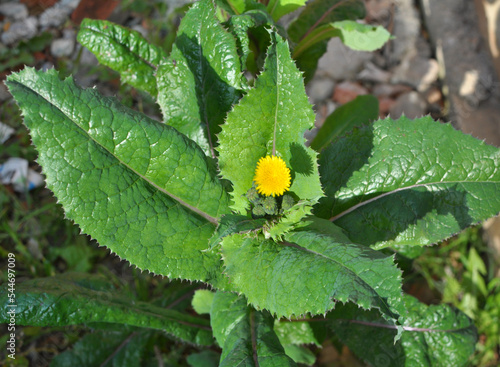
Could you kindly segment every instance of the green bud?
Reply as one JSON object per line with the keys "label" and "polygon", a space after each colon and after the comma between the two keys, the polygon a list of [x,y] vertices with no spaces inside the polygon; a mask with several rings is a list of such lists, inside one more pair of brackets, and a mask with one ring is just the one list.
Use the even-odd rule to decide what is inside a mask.
{"label": "green bud", "polygon": [[261,203],[261,199],[254,185],[247,191],[246,196],[249,201],[255,205],[257,205]]}
{"label": "green bud", "polygon": [[266,213],[270,215],[276,215],[277,213],[277,205],[276,200],[274,197],[270,196],[266,198],[265,198],[263,202],[263,207]]}
{"label": "green bud", "polygon": [[295,203],[295,201],[291,195],[287,194],[286,193],[283,197],[282,202],[282,208],[283,210],[287,210],[291,208]]}
{"label": "green bud", "polygon": [[257,205],[253,208],[252,213],[254,217],[261,217],[265,215],[266,213],[263,206],[261,205]]}

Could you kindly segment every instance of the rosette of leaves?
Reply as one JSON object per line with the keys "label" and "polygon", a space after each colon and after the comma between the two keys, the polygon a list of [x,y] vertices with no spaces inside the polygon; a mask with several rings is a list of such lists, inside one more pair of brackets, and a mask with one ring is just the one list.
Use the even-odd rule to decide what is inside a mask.
{"label": "rosette of leaves", "polygon": [[[427,117],[413,121],[385,119],[357,129],[325,147],[320,154],[305,144],[304,132],[313,127],[315,117],[305,92],[303,76],[292,59],[287,41],[277,33],[270,19],[267,28],[270,39],[264,66],[251,87],[243,77],[244,67],[236,36],[221,25],[213,2],[202,0],[191,7],[182,20],[172,52],[168,57],[136,33],[111,23],[84,20],[78,39],[104,60],[107,52],[114,61],[107,64],[125,76],[123,80],[156,96],[163,114],[163,122],[156,121],[90,89],[80,89],[70,77],[62,81],[56,71],[41,72],[28,68],[8,76],[7,85],[21,109],[50,189],[54,192],[70,220],[121,258],[142,269],[168,277],[206,283],[219,292],[208,307],[212,316],[211,327],[218,343],[224,349],[220,365],[234,365],[247,360],[249,365],[293,365],[290,343],[285,350],[279,340],[291,339],[275,333],[273,319],[323,315],[334,309],[336,304],[352,303],[358,305],[343,316],[356,321],[356,310],[381,318],[395,340],[412,328],[418,314],[405,303],[401,288],[402,277],[393,257],[381,248],[403,251],[413,247],[435,243],[500,212],[500,151]],[[252,218],[252,198],[246,195],[252,187],[255,168],[261,156],[278,155],[290,170],[292,179],[285,207],[282,196],[268,206],[262,218]],[[474,345],[474,333],[469,333],[455,344]],[[245,15],[244,7],[234,14],[228,17]],[[115,60],[136,60],[128,65]],[[90,47],[100,42],[110,46]],[[137,67],[137,79],[130,77]]]}

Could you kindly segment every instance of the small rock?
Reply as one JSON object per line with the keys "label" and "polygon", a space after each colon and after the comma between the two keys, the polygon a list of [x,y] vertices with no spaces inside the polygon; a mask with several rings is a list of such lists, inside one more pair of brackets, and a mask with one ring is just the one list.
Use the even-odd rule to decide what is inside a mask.
{"label": "small rock", "polygon": [[393,6],[394,0],[365,0],[365,4],[367,15],[367,19],[370,21],[377,21],[378,23],[387,21],[391,16],[391,7]]}
{"label": "small rock", "polygon": [[318,63],[318,75],[326,74],[327,75],[334,80],[354,80],[363,68],[366,62],[370,61],[373,57],[373,53],[357,51],[352,50],[343,44],[339,38],[332,38],[328,43],[327,51],[320,59]]}
{"label": "small rock", "polygon": [[57,6],[49,8],[43,12],[40,16],[40,28],[45,29],[51,27],[60,27],[68,20],[71,13],[71,8],[64,6]]}
{"label": "small rock", "polygon": [[379,83],[388,83],[391,78],[391,73],[388,72],[379,68],[374,64],[370,62],[367,62],[364,69],[359,73],[358,78],[359,80],[372,82]]}
{"label": "small rock", "polygon": [[417,55],[410,59],[406,59],[394,70],[394,74],[391,80],[394,83],[404,83],[410,85],[419,91],[422,92],[426,91],[439,77],[439,65],[435,59],[430,59]]}
{"label": "small rock", "polygon": [[384,96],[389,97],[396,97],[400,95],[401,94],[411,92],[412,88],[406,85],[400,84],[389,84],[385,83],[383,84],[379,84],[375,85],[372,92],[374,96],[380,97]]}
{"label": "small rock", "polygon": [[51,54],[55,57],[66,57],[71,55],[74,49],[75,43],[75,39],[73,38],[61,38],[53,41],[51,45]]}
{"label": "small rock", "polygon": [[368,94],[368,90],[359,84],[351,82],[344,82],[337,85],[334,92],[333,99],[336,102],[340,104],[344,104],[353,100],[358,96]]}
{"label": "small rock", "polygon": [[379,117],[383,118],[389,114],[389,113],[396,103],[396,100],[392,98],[384,96],[380,96],[379,98],[378,96],[379,104]]}
{"label": "small rock", "polygon": [[38,21],[36,17],[32,16],[20,21],[14,22],[7,31],[1,34],[0,38],[1,42],[7,45],[12,44],[20,40],[25,39],[30,39],[34,37],[37,33]]}
{"label": "small rock", "polygon": [[0,4],[0,14],[2,14],[7,17],[16,20],[22,20],[27,18],[28,16],[28,10],[25,4],[13,2],[7,2],[9,3]]}
{"label": "small rock", "polygon": [[316,77],[308,84],[307,89],[308,95],[312,103],[315,104],[328,99],[332,96],[332,94],[334,87],[334,82],[330,78],[326,77],[320,78],[322,77]]}
{"label": "small rock", "polygon": [[425,115],[427,106],[426,102],[422,96],[417,92],[413,91],[402,95],[396,100],[396,103],[392,107],[390,111],[390,115],[392,119],[397,119],[403,115],[403,114],[409,118],[414,119]]}
{"label": "small rock", "polygon": [[435,87],[431,87],[425,94],[426,98],[428,104],[438,104],[442,103],[443,99],[442,93],[440,89],[440,88]]}
{"label": "small rock", "polygon": [[393,63],[398,63],[406,57],[409,53],[413,53],[417,48],[417,41],[419,37],[421,27],[419,15],[414,5],[414,0],[398,0],[395,5],[396,5],[394,17],[394,25],[393,34],[395,38],[394,42],[392,43],[393,47],[390,57]]}

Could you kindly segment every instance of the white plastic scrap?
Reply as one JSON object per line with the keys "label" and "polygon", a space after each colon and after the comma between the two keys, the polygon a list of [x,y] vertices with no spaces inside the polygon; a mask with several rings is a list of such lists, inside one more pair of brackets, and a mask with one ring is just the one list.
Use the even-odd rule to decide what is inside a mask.
{"label": "white plastic scrap", "polygon": [[0,144],[2,144],[6,142],[9,138],[11,136],[14,134],[15,130],[11,127],[1,122],[0,123]]}
{"label": "white plastic scrap", "polygon": [[10,157],[7,161],[0,165],[0,182],[5,185],[11,184],[15,191],[22,193],[23,192],[31,190],[42,185],[44,181],[44,177],[34,170],[28,168],[28,162],[26,159],[15,157]]}

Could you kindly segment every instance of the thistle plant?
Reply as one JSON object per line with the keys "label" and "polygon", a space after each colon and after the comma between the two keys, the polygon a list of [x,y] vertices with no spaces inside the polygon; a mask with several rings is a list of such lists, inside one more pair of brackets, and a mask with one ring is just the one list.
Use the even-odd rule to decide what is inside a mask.
{"label": "thistle plant", "polygon": [[[161,123],[122,105],[116,99],[104,97],[95,89],[80,89],[71,78],[61,80],[56,70],[42,72],[27,68],[8,77],[7,86],[19,105],[39,156],[48,187],[54,192],[70,220],[122,259],[148,272],[206,285],[207,289],[196,292],[192,304],[199,314],[209,313],[210,318],[179,313],[139,301],[128,311],[119,295],[72,280],[48,279],[19,285],[17,312],[20,325],[65,325],[77,323],[120,323],[133,327],[162,330],[174,338],[198,345],[220,345],[220,366],[290,366],[296,363],[314,364],[315,356],[304,344],[320,345],[332,336],[371,365],[465,365],[476,344],[476,328],[467,316],[445,305],[427,306],[402,291],[403,277],[395,256],[415,257],[424,246],[434,244],[500,212],[500,151],[429,117],[412,120],[387,118],[371,122],[353,118],[355,125],[344,125],[342,120],[324,126],[309,147],[303,133],[313,127],[315,116],[304,89],[329,37],[340,37],[351,49],[374,50],[390,38],[385,30],[353,21],[364,16],[364,1],[348,0],[311,1],[286,31],[274,22],[306,2],[273,1],[267,3],[200,0],[184,15],[171,54],[149,43],[137,33],[106,21],[84,20],[77,38],[104,64],[120,72],[123,81],[156,97],[164,118]],[[364,108],[346,107],[353,117]],[[57,312],[45,312],[48,303]],[[247,80],[243,72],[255,75]],[[0,301],[7,302],[3,292]]]}

